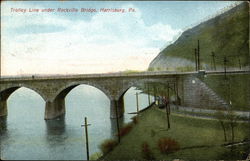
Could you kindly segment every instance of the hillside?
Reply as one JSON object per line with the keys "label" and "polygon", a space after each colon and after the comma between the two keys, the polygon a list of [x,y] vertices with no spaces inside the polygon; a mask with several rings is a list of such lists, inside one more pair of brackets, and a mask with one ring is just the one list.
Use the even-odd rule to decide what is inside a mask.
{"label": "hillside", "polygon": [[[110,152],[103,158],[98,160],[106,160],[110,161],[115,160],[140,160],[144,161],[149,160],[204,160],[202,161],[211,160],[238,160],[245,159],[250,145],[246,144],[242,146],[236,146],[232,149],[221,145],[227,143],[224,141],[222,128],[217,120],[189,117],[171,112],[170,118],[171,128],[167,130],[167,126],[165,109],[160,110],[155,106],[141,113],[138,118],[137,123],[133,125],[131,132],[121,138],[121,142]],[[178,151],[165,154],[161,153],[159,149],[159,139],[168,137],[176,140],[180,146],[180,150]],[[235,129],[236,133],[235,138],[239,141],[244,139],[249,140],[249,123],[238,123]],[[143,153],[143,143],[147,142],[149,150]],[[230,127],[227,123],[227,135],[230,139]],[[149,158],[145,157],[145,153],[149,153],[155,157]],[[228,142],[230,142],[229,138]]]}
{"label": "hillside", "polygon": [[157,70],[182,71],[190,71],[195,69],[194,53],[194,49],[197,48],[197,43],[199,39],[200,43],[200,56],[202,67],[203,69],[210,70],[212,69],[213,63],[211,53],[214,52],[215,54],[215,63],[217,69],[223,68],[224,60],[225,55],[228,61],[226,65],[230,68],[239,69],[240,67],[244,68],[248,68],[250,63],[249,48],[249,5],[247,2],[243,2],[235,7],[223,13],[194,27],[183,32],[181,36],[172,44],[167,47],[161,51],[158,55],[150,64],[148,70],[153,71]]}

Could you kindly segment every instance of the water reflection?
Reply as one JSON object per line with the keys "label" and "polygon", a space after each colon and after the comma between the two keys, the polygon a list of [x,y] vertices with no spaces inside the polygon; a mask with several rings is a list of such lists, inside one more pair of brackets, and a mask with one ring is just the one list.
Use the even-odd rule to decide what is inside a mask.
{"label": "water reflection", "polygon": [[[45,103],[40,96],[33,91],[23,88],[13,93],[8,100],[8,117],[1,117],[0,122],[1,128],[0,135],[1,143],[0,141],[1,154],[4,159],[14,160],[15,159],[28,159],[35,160],[39,159],[46,160],[50,160],[54,159],[59,160],[81,160],[86,159],[85,135],[84,128],[80,126],[84,123],[84,117],[87,117],[90,124],[89,129],[89,137],[90,155],[99,151],[99,146],[105,139],[112,138],[117,138],[117,128],[116,119],[110,119],[110,105],[109,100],[104,94],[92,87],[84,86],[79,86],[72,90],[65,99],[66,110],[66,114],[55,120],[44,120],[44,111]],[[129,89],[124,97],[125,109],[124,117],[119,119],[119,127],[121,128],[125,123],[129,122],[132,115],[127,113],[135,112],[136,106],[135,92],[139,92],[133,88]],[[142,93],[139,97],[139,103],[140,109],[147,106],[147,96]]]}
{"label": "water reflection", "polygon": [[7,116],[1,116],[0,119],[0,135],[5,135],[7,132]]}
{"label": "water reflection", "polygon": [[[117,137],[117,132],[118,134],[117,127],[117,120],[115,119],[110,119],[111,126],[110,130],[112,138],[113,137]],[[119,118],[119,128],[122,128],[125,123],[125,117],[121,117],[123,118]]]}
{"label": "water reflection", "polygon": [[54,120],[46,120],[46,127],[48,137],[50,135],[63,135],[65,132],[66,127],[65,120],[65,115],[63,115]]}

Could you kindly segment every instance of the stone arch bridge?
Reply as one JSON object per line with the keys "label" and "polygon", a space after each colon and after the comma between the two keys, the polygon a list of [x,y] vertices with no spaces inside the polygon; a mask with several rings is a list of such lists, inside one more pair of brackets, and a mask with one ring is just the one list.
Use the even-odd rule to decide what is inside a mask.
{"label": "stone arch bridge", "polygon": [[[33,90],[39,94],[44,100],[46,102],[45,106],[45,119],[53,119],[65,113],[65,97],[72,89],[81,84],[89,85],[97,88],[101,90],[110,100],[110,117],[113,118],[122,116],[124,111],[124,106],[123,97],[127,90],[131,87],[137,87],[141,85],[154,82],[163,84],[174,83],[176,87],[176,91],[177,95],[180,99],[182,104],[184,105],[189,103],[193,100],[192,96],[188,94],[189,90],[193,90],[194,87],[186,88],[190,86],[192,77],[196,77],[197,73],[182,73],[154,72],[143,72],[145,73],[125,74],[120,73],[104,74],[89,74],[83,75],[61,76],[39,76],[7,78],[0,78],[0,116],[4,116],[7,115],[7,100],[10,95],[16,90],[21,87],[25,87]],[[204,102],[205,105],[209,104],[209,100]],[[197,103],[200,105],[202,103]]]}

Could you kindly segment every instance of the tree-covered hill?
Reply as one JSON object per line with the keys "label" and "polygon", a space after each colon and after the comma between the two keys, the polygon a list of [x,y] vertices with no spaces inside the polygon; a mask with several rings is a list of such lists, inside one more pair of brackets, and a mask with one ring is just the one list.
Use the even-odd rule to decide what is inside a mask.
{"label": "tree-covered hill", "polygon": [[[195,70],[195,56],[194,51],[197,46],[199,39],[200,47],[200,58],[203,69],[209,70],[213,69],[214,63],[217,69],[223,68],[225,56],[227,61],[226,63],[229,68],[249,68],[249,64],[250,59],[249,52],[249,3],[244,2],[227,11],[194,27],[183,32],[181,36],[172,44],[167,47],[159,53],[157,57],[150,63],[148,70],[154,71],[155,70],[186,71]],[[213,62],[212,51],[215,56]]]}

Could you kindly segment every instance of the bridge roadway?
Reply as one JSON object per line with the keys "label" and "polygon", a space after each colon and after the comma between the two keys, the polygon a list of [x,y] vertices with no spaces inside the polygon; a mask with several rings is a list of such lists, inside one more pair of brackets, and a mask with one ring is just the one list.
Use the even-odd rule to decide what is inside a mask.
{"label": "bridge roadway", "polygon": [[[134,77],[153,76],[164,76],[169,75],[167,76],[181,75],[185,75],[196,74],[199,72],[171,72],[164,71],[160,72],[140,72],[128,73],[120,72],[112,73],[94,74],[85,74],[67,75],[36,75],[10,76],[2,76],[1,79],[2,81],[21,80],[32,80],[37,79],[41,80],[57,79],[66,79],[89,78],[98,78],[117,77]],[[34,78],[31,77],[34,76]]]}
{"label": "bridge roadway", "polygon": [[[115,77],[131,77],[150,76],[162,76],[166,75],[170,76],[179,75],[191,75],[200,73],[196,71],[192,72],[186,72],[166,71],[157,71],[155,72],[149,71],[145,72],[137,72],[127,73],[121,72],[111,73],[91,74],[87,74],[61,75],[35,75],[7,76],[0,76],[0,81],[22,80],[47,79],[62,79],[81,78],[96,78]],[[229,70],[231,71],[226,71],[226,74],[243,74],[245,73],[250,74],[250,70]],[[221,70],[219,71],[204,71],[205,73],[203,74],[212,75],[221,75],[225,73],[225,72]],[[201,70],[200,72],[202,75],[203,70]],[[34,76],[34,78],[31,77]]]}
{"label": "bridge roadway", "polygon": [[[201,77],[207,74],[224,74],[224,71],[214,71],[216,72],[208,71],[201,71],[199,72],[151,72],[129,73],[119,73],[97,74],[66,75],[49,75],[47,76],[39,75],[15,77],[1,77],[0,82],[0,116],[4,116],[7,115],[7,100],[10,95],[16,90],[21,87],[25,87],[33,90],[39,94],[43,98],[46,103],[45,112],[45,119],[53,119],[65,113],[65,101],[64,99],[69,92],[78,85],[83,84],[89,85],[97,88],[103,92],[110,100],[110,117],[113,118],[122,116],[124,112],[124,104],[123,97],[127,90],[132,87],[141,87],[155,83],[159,83],[167,85],[171,84],[173,87],[170,89],[174,90],[176,98],[180,100],[183,105],[190,100],[194,100],[189,93],[191,89],[196,87],[191,85],[190,80],[185,78],[192,77]],[[227,71],[227,74],[249,73],[249,71]],[[207,100],[206,104],[210,102],[212,100]],[[201,91],[197,86],[197,90]]]}

